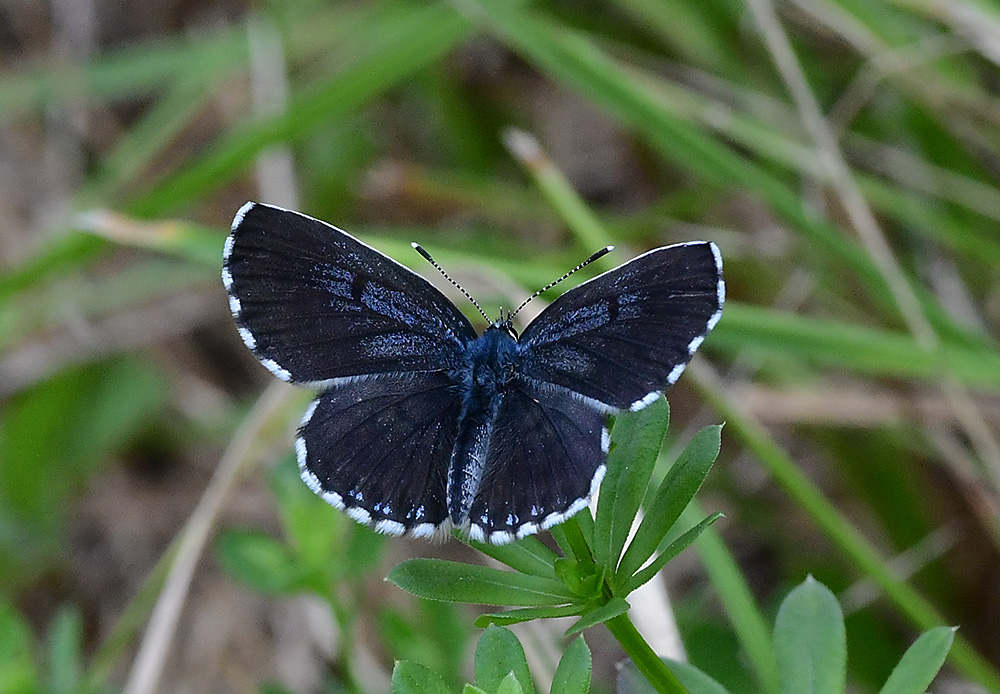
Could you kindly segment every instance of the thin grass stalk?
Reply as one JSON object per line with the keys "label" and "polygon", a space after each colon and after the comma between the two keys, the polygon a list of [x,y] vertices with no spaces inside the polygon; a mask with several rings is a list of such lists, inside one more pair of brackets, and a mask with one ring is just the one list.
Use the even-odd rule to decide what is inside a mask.
{"label": "thin grass stalk", "polygon": [[[889,563],[823,495],[765,429],[725,396],[723,384],[708,364],[696,361],[687,370],[688,376],[717,414],[727,422],[727,431],[735,433],[760,461],[781,486],[805,511],[841,552],[863,573],[869,576],[908,619],[924,631],[945,624],[945,618],[918,592],[900,579],[889,567]],[[949,658],[967,676],[994,691],[1000,691],[1000,674],[960,634],[956,636]]]}

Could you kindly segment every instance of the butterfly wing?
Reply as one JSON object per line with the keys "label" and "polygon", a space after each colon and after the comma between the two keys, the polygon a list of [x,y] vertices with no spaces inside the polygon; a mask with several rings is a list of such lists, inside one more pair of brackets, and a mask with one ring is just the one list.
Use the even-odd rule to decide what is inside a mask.
{"label": "butterfly wing", "polygon": [[477,334],[462,313],[425,279],[335,227],[295,212],[249,202],[237,215],[226,243],[222,276],[242,338],[263,364],[281,379],[325,388],[304,416],[295,445],[302,477],[315,492],[356,520],[390,534],[435,535],[447,527],[446,477],[459,419],[461,396],[454,374],[464,363],[466,346]]}
{"label": "butterfly wing", "polygon": [[524,354],[521,375],[571,392],[606,411],[643,408],[676,381],[698,347],[721,316],[725,293],[720,252],[713,243],[695,242],[654,249],[561,295],[527,327],[519,340]]}
{"label": "butterfly wing", "polygon": [[603,477],[608,434],[604,426],[604,415],[589,404],[563,391],[519,379],[504,395],[493,424],[484,468],[477,492],[469,511],[470,538],[497,544],[504,544],[560,523],[584,508]]}
{"label": "butterfly wing", "polygon": [[244,341],[270,371],[283,380],[328,387],[340,379],[373,374],[452,369],[461,365],[465,344],[477,334],[463,314],[425,279],[343,231],[305,215],[258,203],[247,203],[237,215],[226,243],[222,277],[230,298],[230,306]]}
{"label": "butterfly wing", "polygon": [[316,399],[304,416],[295,446],[302,477],[313,491],[357,521],[372,526],[380,532],[430,537],[449,528],[446,489],[447,469],[457,431],[461,397],[451,379],[444,372],[424,372],[400,376],[392,375],[359,379],[335,385]]}

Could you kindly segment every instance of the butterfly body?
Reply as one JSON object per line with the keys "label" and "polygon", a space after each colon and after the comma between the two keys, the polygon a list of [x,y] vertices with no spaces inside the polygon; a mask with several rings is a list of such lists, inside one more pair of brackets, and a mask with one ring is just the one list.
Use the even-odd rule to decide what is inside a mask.
{"label": "butterfly body", "polygon": [[494,423],[508,390],[515,380],[520,356],[516,341],[501,324],[494,324],[466,346],[466,365],[456,380],[461,384],[462,406],[458,424],[458,434],[450,461],[447,493],[449,516],[452,524],[458,528],[465,525],[484,470]]}
{"label": "butterfly body", "polygon": [[275,376],[322,390],[302,420],[296,445],[301,475],[312,490],[356,520],[385,533],[436,537],[457,526],[475,540],[504,544],[560,522],[584,508],[602,480],[608,444],[607,414],[646,406],[673,383],[720,315],[725,293],[717,247],[700,242],[656,249],[563,294],[517,336],[509,318],[495,321],[479,336],[466,317],[426,280],[339,229],[296,212],[249,202],[237,215],[224,253],[223,274],[231,309],[245,343]]}

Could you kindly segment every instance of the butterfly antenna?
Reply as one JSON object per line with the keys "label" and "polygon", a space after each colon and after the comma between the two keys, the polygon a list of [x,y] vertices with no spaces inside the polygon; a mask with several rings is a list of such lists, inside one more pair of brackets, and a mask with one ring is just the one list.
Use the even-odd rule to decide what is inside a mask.
{"label": "butterfly antenna", "polygon": [[609,245],[593,254],[587,259],[569,271],[559,278],[540,289],[523,301],[512,313],[508,315],[508,321],[512,320],[529,302],[543,293],[566,279],[576,272],[580,270],[599,259],[613,250],[615,246]]}
{"label": "butterfly antenna", "polygon": [[411,245],[417,252],[429,262],[476,307],[487,322],[492,322],[491,320],[476,301],[458,282],[451,278],[448,274],[432,257],[424,248],[413,241]]}

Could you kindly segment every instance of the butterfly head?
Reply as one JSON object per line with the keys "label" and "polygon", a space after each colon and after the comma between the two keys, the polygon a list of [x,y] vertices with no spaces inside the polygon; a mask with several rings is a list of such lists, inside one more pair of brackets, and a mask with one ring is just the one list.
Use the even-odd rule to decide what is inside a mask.
{"label": "butterfly head", "polygon": [[505,313],[501,307],[500,314],[497,320],[491,323],[491,328],[502,332],[512,339],[516,342],[519,338],[519,334],[514,327],[513,321],[515,313],[508,311]]}

